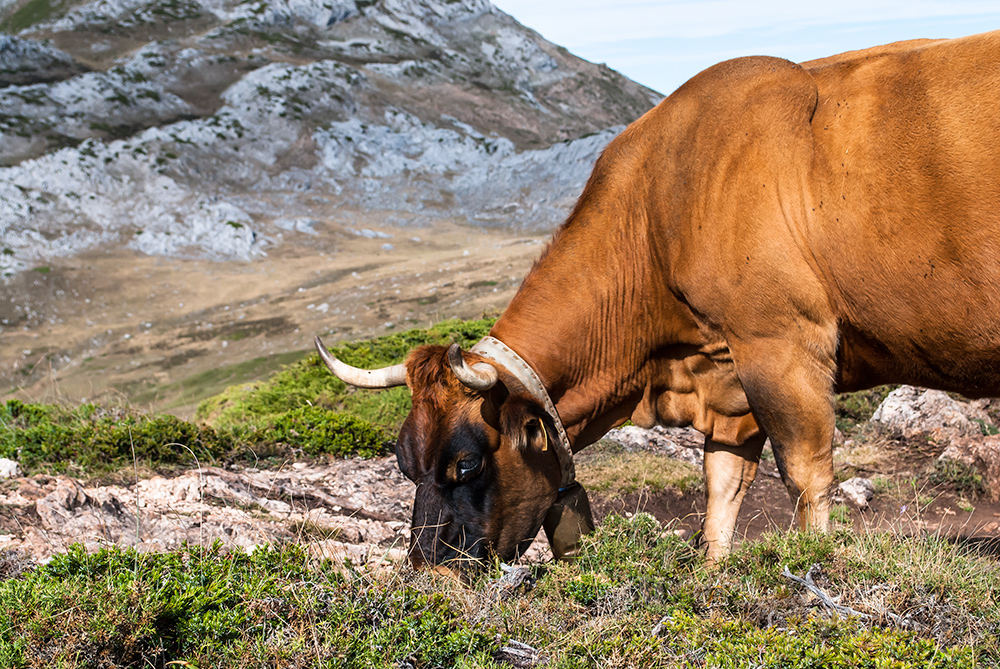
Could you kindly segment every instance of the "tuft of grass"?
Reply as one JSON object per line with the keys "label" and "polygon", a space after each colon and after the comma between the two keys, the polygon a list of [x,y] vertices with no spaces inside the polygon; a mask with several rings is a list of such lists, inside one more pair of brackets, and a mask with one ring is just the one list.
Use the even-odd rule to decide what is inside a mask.
{"label": "tuft of grass", "polygon": [[[316,405],[332,411],[351,413],[389,432],[397,431],[410,408],[409,390],[404,388],[374,391],[349,388],[331,374],[315,353],[296,363],[288,366],[265,381],[231,387],[219,395],[200,403],[196,416],[219,428],[253,422],[263,417]],[[385,335],[371,340],[341,344],[331,349],[332,353],[347,364],[363,368],[376,368],[403,362],[413,348],[427,344],[449,344],[455,341],[465,348],[470,347],[487,334],[495,319],[488,318],[472,321],[448,320],[426,329],[417,329]]]}
{"label": "tuft of grass", "polygon": [[834,455],[835,464],[839,470],[843,465],[850,469],[861,472],[877,470],[882,464],[887,450],[901,448],[887,433],[871,423],[867,423],[854,428],[849,439],[842,444],[835,446]]}
{"label": "tuft of grass", "polygon": [[[578,460],[578,478],[586,489],[600,492],[613,497],[644,490],[659,492],[671,489],[684,493],[696,490],[702,485],[702,474],[695,466],[662,454],[647,452],[633,452],[600,450],[596,452],[587,452]],[[590,449],[599,449],[598,444]]]}
{"label": "tuft of grass", "polygon": [[837,524],[847,525],[851,524],[851,516],[849,507],[843,504],[837,504],[831,506],[829,513],[830,520]]}
{"label": "tuft of grass", "polygon": [[860,425],[870,420],[875,411],[888,394],[898,387],[894,385],[884,385],[865,390],[849,393],[842,393],[837,396],[835,408],[837,429],[846,434],[851,432]]}
{"label": "tuft of grass", "polygon": [[974,499],[981,499],[987,492],[987,486],[980,472],[974,466],[955,460],[936,460],[929,481],[934,484],[944,484],[953,486],[958,494],[968,496]]}

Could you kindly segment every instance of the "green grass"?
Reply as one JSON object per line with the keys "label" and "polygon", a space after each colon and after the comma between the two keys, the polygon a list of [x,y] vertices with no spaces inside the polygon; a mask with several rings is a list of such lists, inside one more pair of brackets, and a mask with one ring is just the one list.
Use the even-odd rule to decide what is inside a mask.
{"label": "green grass", "polygon": [[947,484],[953,486],[956,492],[961,495],[966,495],[974,499],[979,499],[985,496],[987,492],[987,486],[982,476],[976,468],[956,460],[935,460],[934,470],[929,479],[932,484]]}
{"label": "green grass", "polygon": [[589,490],[599,492],[606,497],[618,497],[639,491],[662,492],[666,490],[674,490],[681,494],[699,489],[703,478],[700,470],[695,466],[660,453],[650,452],[630,452],[606,446],[599,442],[580,454],[577,468],[579,481]]}
{"label": "green grass", "polygon": [[0,23],[0,32],[15,34],[22,30],[51,17],[58,11],[64,9],[65,3],[60,0],[28,0]]}
{"label": "green grass", "polygon": [[[534,648],[549,667],[764,667],[778,669],[891,669],[1000,667],[998,643],[1000,575],[995,562],[934,538],[907,538],[891,534],[771,535],[743,546],[718,568],[707,567],[699,553],[644,513],[631,517],[609,516],[585,543],[580,560],[537,567],[527,584],[505,592],[497,587],[500,568],[488,567],[467,586],[403,567],[387,572],[370,572],[315,559],[294,544],[242,553],[190,547],[159,555],[112,548],[90,556],[77,546],[43,566],[26,566],[13,555],[0,556],[0,599],[0,665],[80,667],[182,666],[413,667],[499,667],[503,648],[517,642]],[[785,566],[801,577],[810,567],[824,592],[864,615],[848,619],[828,610],[802,588],[781,575]],[[887,611],[907,618],[904,624],[893,622]]]}
{"label": "green grass", "polygon": [[149,388],[131,396],[131,403],[136,406],[141,406],[155,402],[166,409],[194,406],[225,391],[229,386],[248,383],[272,375],[288,365],[299,362],[308,355],[306,351],[293,351],[258,358],[198,373],[172,383]]}
{"label": "green grass", "polygon": [[[316,354],[310,354],[302,360],[285,368],[264,381],[232,387],[215,397],[208,399],[199,406],[196,417],[217,427],[243,425],[258,421],[263,417],[309,406],[353,414],[392,434],[399,429],[410,407],[409,390],[404,387],[378,391],[349,389],[331,374]],[[416,329],[387,335],[371,340],[341,344],[332,348],[331,352],[345,363],[364,368],[375,368],[401,363],[413,348],[426,344],[446,344],[457,342],[464,348],[470,347],[488,333],[495,319],[481,319],[470,321],[448,320],[426,329]]]}

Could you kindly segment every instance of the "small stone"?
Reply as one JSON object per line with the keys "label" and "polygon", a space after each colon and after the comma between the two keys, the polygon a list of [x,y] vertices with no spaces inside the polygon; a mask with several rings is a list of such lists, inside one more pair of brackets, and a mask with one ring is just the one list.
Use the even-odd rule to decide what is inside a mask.
{"label": "small stone", "polygon": [[866,478],[860,477],[855,477],[841,483],[838,488],[838,493],[843,497],[845,501],[860,509],[868,508],[868,503],[874,496],[875,490],[872,481]]}
{"label": "small stone", "polygon": [[0,458],[0,479],[7,479],[20,477],[22,474],[18,462],[5,458]]}

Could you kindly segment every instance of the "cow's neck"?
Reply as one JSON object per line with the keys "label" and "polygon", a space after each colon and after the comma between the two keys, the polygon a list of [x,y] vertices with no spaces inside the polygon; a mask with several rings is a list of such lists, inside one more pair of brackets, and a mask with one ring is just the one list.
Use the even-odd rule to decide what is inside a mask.
{"label": "cow's neck", "polygon": [[[640,207],[632,208],[632,220],[602,207],[580,205],[527,277],[491,333],[519,353],[544,381],[576,451],[601,437],[609,429],[627,419],[639,403],[650,376],[649,362],[652,352],[664,345],[662,305],[674,301],[662,281],[650,281],[657,260],[651,257],[651,237]],[[627,209],[621,204],[616,204],[619,213]]]}

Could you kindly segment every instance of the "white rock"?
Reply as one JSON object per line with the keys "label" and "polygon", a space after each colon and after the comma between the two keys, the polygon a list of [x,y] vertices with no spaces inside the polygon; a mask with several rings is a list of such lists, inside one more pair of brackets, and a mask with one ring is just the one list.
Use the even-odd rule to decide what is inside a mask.
{"label": "white rock", "polygon": [[701,467],[703,463],[703,452],[704,436],[690,428],[668,428],[655,425],[651,430],[632,425],[614,429],[608,432],[605,438],[617,442],[629,450],[652,450],[665,453],[670,457]]}
{"label": "white rock", "polygon": [[870,500],[874,497],[875,491],[872,481],[866,478],[860,477],[855,477],[841,483],[838,488],[838,493],[848,502],[857,508],[862,509],[867,508]]}
{"label": "white rock", "polygon": [[982,434],[981,425],[973,421],[988,421],[988,416],[980,409],[968,403],[956,401],[942,391],[921,389],[910,386],[901,386],[886,397],[874,413],[872,421],[899,433],[902,437],[929,436],[936,440],[949,440],[961,437],[977,436]]}
{"label": "white rock", "polygon": [[5,458],[0,458],[0,479],[7,479],[20,477],[22,474],[18,462]]}

